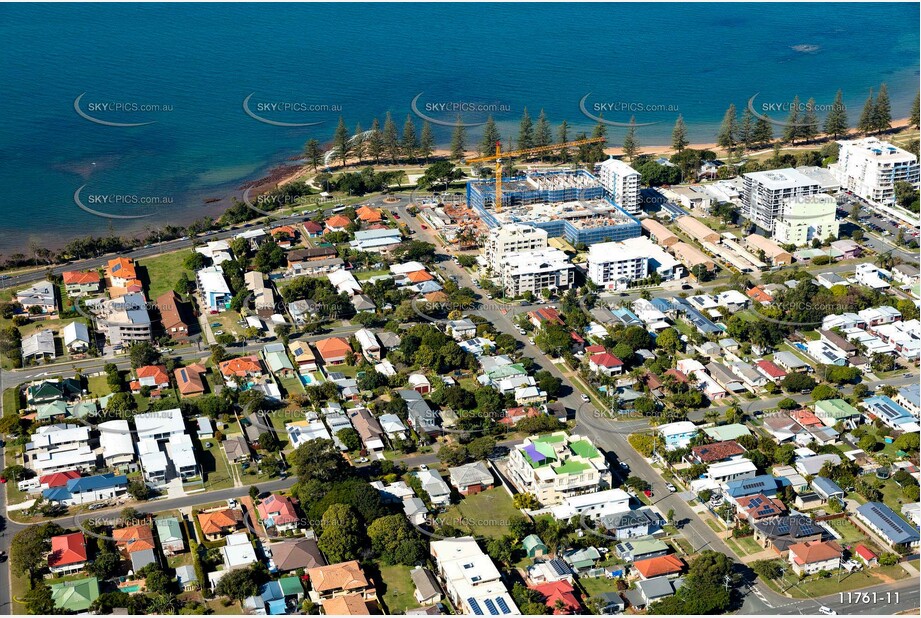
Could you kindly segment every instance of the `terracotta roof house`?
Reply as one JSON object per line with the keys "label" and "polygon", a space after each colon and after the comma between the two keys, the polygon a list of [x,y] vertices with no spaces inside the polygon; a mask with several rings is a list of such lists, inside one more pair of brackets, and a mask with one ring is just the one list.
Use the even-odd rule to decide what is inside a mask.
{"label": "terracotta roof house", "polygon": [[407,280],[412,283],[420,283],[426,281],[431,281],[435,279],[431,274],[424,270],[420,270],[418,271],[414,271],[406,274]]}
{"label": "terracotta roof house", "polygon": [[70,479],[81,478],[81,473],[76,470],[67,470],[69,471],[59,472],[39,477],[39,486],[48,488],[65,487]]}
{"label": "terracotta roof house", "polygon": [[603,373],[607,375],[612,375],[622,373],[624,362],[614,355],[607,352],[603,352],[594,355],[589,358],[589,367],[591,371]]}
{"label": "terracotta roof house", "polygon": [[771,303],[774,297],[761,286],[757,286],[747,290],[746,295],[750,298],[760,303],[765,304]]}
{"label": "terracotta roof house", "polygon": [[322,225],[314,221],[307,221],[303,224],[303,228],[307,236],[311,237],[315,237],[321,235],[323,229]]}
{"label": "terracotta roof house", "polygon": [[218,540],[226,535],[235,531],[242,527],[243,523],[243,516],[241,511],[237,509],[224,508],[214,511],[198,513],[198,519],[202,532],[208,541],[214,541]]}
{"label": "terracotta roof house", "polygon": [[425,300],[429,302],[436,303],[442,303],[446,302],[450,299],[445,292],[439,290],[425,294],[424,295]]}
{"label": "terracotta roof house", "polygon": [[345,616],[360,615],[371,615],[369,605],[362,595],[358,594],[350,594],[346,595],[323,599],[321,603],[323,610],[326,615],[341,615]]}
{"label": "terracotta roof house", "polygon": [[341,337],[332,337],[315,342],[314,346],[321,357],[326,364],[334,365],[344,363],[348,354],[353,351],[347,340]]}
{"label": "terracotta roof house", "polygon": [[356,214],[361,221],[368,223],[376,223],[382,221],[383,218],[379,210],[363,205],[356,210]]}
{"label": "terracotta roof house", "polygon": [[736,498],[735,500],[738,506],[740,519],[745,519],[751,522],[771,517],[783,515],[788,511],[781,500],[768,497],[763,494],[757,494]]}
{"label": "terracotta roof house", "polygon": [[352,222],[347,216],[337,214],[327,219],[325,223],[325,226],[328,231],[345,231]]}
{"label": "terracotta roof house", "polygon": [[677,576],[684,569],[685,563],[679,558],[671,554],[652,558],[634,562],[633,566],[640,575],[642,579],[647,579],[660,576]]}
{"label": "terracotta roof house", "polygon": [[594,345],[586,346],[583,351],[588,355],[592,355],[601,353],[606,352],[605,346],[596,344]]}
{"label": "terracotta roof house", "polygon": [[257,507],[257,511],[261,520],[266,527],[274,528],[279,531],[292,530],[296,529],[300,522],[292,502],[287,496],[277,494],[273,494],[261,501]]}
{"label": "terracotta roof house", "polygon": [[179,341],[189,339],[191,325],[195,322],[189,305],[183,301],[175,291],[169,291],[157,297],[156,304],[160,314],[160,320],[163,331],[172,339]]}
{"label": "terracotta roof house", "polygon": [[146,386],[155,389],[168,388],[170,384],[167,371],[165,365],[150,365],[141,367],[136,370],[137,379],[130,383],[132,392],[138,392],[142,387]]}
{"label": "terracotta roof house", "polygon": [[794,544],[789,547],[788,560],[794,572],[798,575],[813,574],[822,571],[833,571],[839,568],[842,556],[842,549],[838,544],[832,541],[813,541]]}
{"label": "terracotta roof house", "polygon": [[307,573],[313,589],[320,599],[326,599],[352,593],[360,595],[366,599],[376,599],[376,592],[371,581],[366,577],[357,560],[343,562],[309,569]]}
{"label": "terracotta roof house", "polygon": [[124,557],[128,557],[133,552],[147,550],[154,550],[155,546],[152,529],[149,525],[136,525],[130,527],[112,530],[112,535],[115,540],[117,549]]}
{"label": "terracotta roof house", "polygon": [[564,324],[563,320],[558,311],[552,307],[544,307],[531,311],[529,311],[527,315],[534,326],[540,328],[544,322],[549,322],[561,325]]}
{"label": "terracotta roof house", "polygon": [[51,538],[51,552],[48,556],[48,567],[52,574],[59,575],[71,574],[83,570],[88,560],[85,538],[81,531],[69,534],[56,536]]}
{"label": "terracotta roof house", "polygon": [[287,539],[279,543],[274,543],[269,546],[272,555],[272,559],[279,571],[284,572],[300,569],[310,569],[327,565],[326,561],[319,549],[316,539],[304,538]]}
{"label": "terracotta roof house", "polygon": [[536,591],[544,597],[544,602],[547,607],[551,609],[554,615],[562,615],[583,614],[584,610],[575,593],[575,591],[571,583],[565,580],[554,581],[530,586],[531,589]]}
{"label": "terracotta roof house", "polygon": [[687,375],[680,371],[676,369],[669,369],[663,373],[665,375],[669,375],[674,377],[677,382],[684,383],[688,383],[689,380]]}
{"label": "terracotta roof house", "polygon": [[206,372],[206,368],[196,363],[185,367],[178,368],[174,370],[174,376],[181,395],[185,397],[193,397],[203,394],[205,391],[204,381],[202,376]]}
{"label": "terracotta roof house", "polygon": [[700,445],[692,447],[688,457],[690,462],[702,464],[707,464],[724,461],[743,454],[747,451],[735,441],[730,440],[710,444]]}
{"label": "terracotta roof house", "polygon": [[106,279],[108,279],[110,288],[109,293],[111,298],[118,298],[130,293],[143,292],[143,286],[138,277],[134,260],[130,258],[119,257],[113,259],[108,262],[105,268]]}
{"label": "terracotta roof house", "polygon": [[66,290],[70,296],[77,296],[85,294],[94,293],[100,291],[101,278],[98,271],[67,271],[62,274],[63,281]]}
{"label": "terracotta roof house", "polygon": [[243,377],[258,377],[262,375],[262,366],[257,356],[253,355],[223,361],[219,365],[220,372],[225,378],[230,379],[236,376]]}

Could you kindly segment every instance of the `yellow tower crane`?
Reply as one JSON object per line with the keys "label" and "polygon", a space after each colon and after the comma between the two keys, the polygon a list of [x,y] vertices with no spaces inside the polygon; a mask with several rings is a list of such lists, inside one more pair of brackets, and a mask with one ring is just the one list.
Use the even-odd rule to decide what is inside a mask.
{"label": "yellow tower crane", "polygon": [[496,154],[467,159],[467,163],[474,163],[495,162],[495,210],[501,213],[502,205],[502,181],[503,159],[512,157],[533,155],[557,151],[566,148],[605,142],[607,138],[601,137],[596,137],[544,146],[501,152],[501,142],[496,141]]}

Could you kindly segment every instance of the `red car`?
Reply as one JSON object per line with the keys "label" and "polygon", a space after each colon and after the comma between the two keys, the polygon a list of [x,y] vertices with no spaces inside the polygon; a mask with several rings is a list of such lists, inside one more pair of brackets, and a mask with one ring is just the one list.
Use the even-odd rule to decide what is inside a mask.
{"label": "red car", "polygon": [[425,224],[421,224],[420,226],[422,230],[427,230],[428,228]]}
{"label": "red car", "polygon": [[394,213],[393,215],[394,219],[400,220],[400,216],[398,214]]}
{"label": "red car", "polygon": [[653,494],[651,490],[644,490],[643,492],[647,498],[651,498]]}

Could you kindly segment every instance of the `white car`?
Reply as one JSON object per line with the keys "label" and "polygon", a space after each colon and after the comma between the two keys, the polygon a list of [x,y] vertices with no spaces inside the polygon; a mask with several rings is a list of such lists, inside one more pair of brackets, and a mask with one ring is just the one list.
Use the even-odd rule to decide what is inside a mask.
{"label": "white car", "polygon": [[420,470],[424,471],[428,470],[428,466],[426,464],[422,464],[419,466]]}
{"label": "white car", "polygon": [[668,490],[668,491],[673,493],[677,491],[676,487],[671,483],[666,483],[666,487]]}
{"label": "white car", "polygon": [[820,614],[829,615],[837,615],[837,611],[829,607],[825,606],[820,606],[819,610],[818,610]]}
{"label": "white car", "polygon": [[533,337],[529,337],[528,340],[529,344],[531,345],[535,345],[535,341]]}
{"label": "white car", "polygon": [[581,400],[584,402],[589,402],[590,400],[589,396],[583,393],[582,395],[581,393]]}

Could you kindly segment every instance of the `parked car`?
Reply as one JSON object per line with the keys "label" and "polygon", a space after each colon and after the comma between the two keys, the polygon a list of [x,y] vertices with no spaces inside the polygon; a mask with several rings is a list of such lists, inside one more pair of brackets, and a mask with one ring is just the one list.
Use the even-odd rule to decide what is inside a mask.
{"label": "parked car", "polygon": [[589,396],[583,393],[580,397],[583,402],[589,402],[590,400]]}
{"label": "parked car", "polygon": [[619,463],[619,467],[624,470],[627,471],[631,470],[630,469],[629,466],[626,462],[620,461]]}
{"label": "parked car", "polygon": [[668,491],[673,493],[677,491],[677,488],[671,483],[666,483],[666,487],[668,490]]}
{"label": "parked car", "polygon": [[820,606],[819,610],[818,610],[820,614],[829,615],[837,615],[837,611],[833,609],[823,605],[824,606]]}

